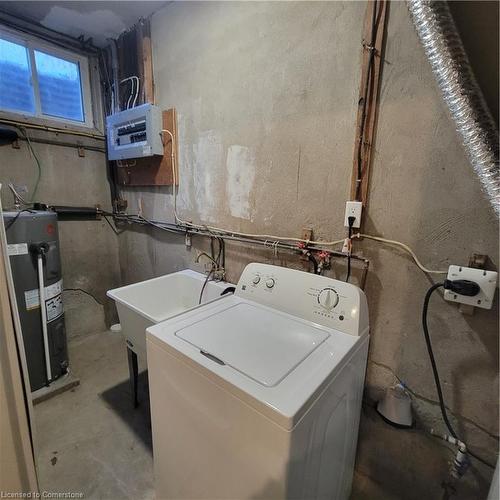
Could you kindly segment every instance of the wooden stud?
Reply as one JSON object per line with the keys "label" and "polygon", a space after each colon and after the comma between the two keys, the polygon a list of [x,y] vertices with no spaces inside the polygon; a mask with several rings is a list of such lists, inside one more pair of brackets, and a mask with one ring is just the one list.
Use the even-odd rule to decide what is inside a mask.
{"label": "wooden stud", "polygon": [[141,93],[143,97],[143,102],[148,102],[154,104],[155,100],[154,93],[153,64],[152,57],[152,49],[150,29],[150,22],[147,20],[141,22],[137,27],[137,42],[138,44],[137,51],[140,62],[138,71],[143,87]]}
{"label": "wooden stud", "polygon": [[[367,6],[364,25],[362,69],[358,106],[351,186],[350,196],[352,201],[358,199],[365,207],[367,203],[370,167],[373,159],[373,148],[375,141],[378,105],[382,65],[388,2],[384,0],[373,1],[369,0]],[[363,115],[363,105],[364,93],[369,72],[370,51],[374,49],[373,74],[367,98],[363,139],[361,146],[361,183],[357,197],[358,163],[358,155],[360,144],[360,138]],[[374,46],[370,48],[373,10],[378,7],[379,15],[378,28]]]}
{"label": "wooden stud", "polygon": [[136,39],[136,47],[137,69],[136,74],[139,78],[141,84],[140,91],[138,99],[138,104],[143,104],[147,101],[145,97],[144,78],[144,68],[142,55],[143,49],[143,34],[142,36],[143,28],[141,20],[135,29],[137,34]]}

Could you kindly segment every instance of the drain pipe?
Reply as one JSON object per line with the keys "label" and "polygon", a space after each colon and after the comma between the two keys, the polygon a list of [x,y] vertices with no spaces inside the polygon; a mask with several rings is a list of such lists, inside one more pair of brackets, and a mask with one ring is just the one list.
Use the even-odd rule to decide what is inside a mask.
{"label": "drain pipe", "polygon": [[44,352],[45,358],[45,363],[47,382],[47,386],[52,382],[51,362],[48,335],[47,316],[46,312],[45,289],[43,267],[44,255],[46,255],[49,249],[48,243],[44,242],[42,243],[30,245],[30,252],[36,256],[37,264],[39,287],[39,301],[41,317]]}
{"label": "drain pipe", "polygon": [[440,88],[470,161],[496,214],[500,216],[500,189],[498,132],[475,78],[446,1],[418,0],[406,0],[415,27]]}

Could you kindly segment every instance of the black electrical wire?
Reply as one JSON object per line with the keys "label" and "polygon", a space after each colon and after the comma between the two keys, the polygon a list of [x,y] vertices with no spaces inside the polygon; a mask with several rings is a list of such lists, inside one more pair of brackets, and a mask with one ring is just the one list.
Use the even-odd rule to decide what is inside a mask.
{"label": "black electrical wire", "polygon": [[125,231],[123,230],[118,230],[111,222],[108,218],[107,216],[103,216],[104,220],[105,220],[116,235],[119,235],[123,233]]}
{"label": "black electrical wire", "polygon": [[[347,272],[345,282],[348,282],[350,278],[351,272],[351,261],[350,248],[349,251],[347,258]],[[349,227],[349,232],[348,236],[349,240],[351,239],[352,235],[352,229],[353,228]]]}
{"label": "black electrical wire", "polygon": [[307,255],[308,259],[312,264],[313,266],[314,274],[318,274],[318,263],[317,261],[311,252],[308,251],[306,255]]}
{"label": "black electrical wire", "polygon": [[[198,304],[201,304],[204,292],[209,281],[212,275],[219,269],[224,268],[225,254],[225,247],[223,238],[218,236],[210,236],[210,246],[212,265],[210,271],[208,272],[203,284],[199,297]],[[215,240],[218,244],[217,256],[215,256]]]}
{"label": "black electrical wire", "polygon": [[[422,316],[422,325],[427,348],[432,368],[442,416],[448,430],[455,439],[460,439],[457,435],[453,427],[450,422],[448,417],[443,395],[438,371],[434,355],[427,322],[428,308],[430,299],[434,291],[445,285],[443,283],[436,283],[429,288],[425,296],[423,305]],[[479,456],[468,448],[467,449],[467,453],[474,458],[485,465],[495,470],[495,466]]]}
{"label": "black electrical wire", "polygon": [[219,268],[221,267],[221,260],[222,250],[222,246],[219,239],[217,239],[219,247],[217,256],[216,261]]}
{"label": "black electrical wire", "polygon": [[375,46],[382,9],[381,8],[377,17],[377,0],[374,0],[373,4],[372,21],[370,47],[369,45],[370,55],[368,65],[368,69],[363,96],[362,113],[360,123],[360,130],[358,143],[357,160],[356,200],[359,198],[359,193],[361,185],[362,171],[362,148],[364,140],[367,105],[368,95],[373,74],[373,70],[375,53]]}
{"label": "black electrical wire", "polygon": [[214,243],[216,239],[218,246],[217,258],[216,256],[215,258],[215,252],[213,252],[213,257],[219,268],[223,267],[222,266],[221,257],[222,259],[222,248],[221,237],[216,236],[218,237],[211,238],[212,250],[214,250]]}
{"label": "black electrical wire", "polygon": [[[127,214],[117,213],[111,214],[106,212],[102,212],[103,215],[112,215],[116,220],[143,225],[150,225],[160,230],[170,232],[176,235],[189,233],[193,235],[205,236],[206,237],[214,236],[214,233],[205,229],[199,229],[177,225],[173,223],[160,221],[154,221],[135,214]],[[269,248],[269,241],[256,237],[250,237],[238,236],[230,232],[220,237],[230,241],[236,241],[241,243],[262,245]],[[347,258],[346,254],[339,251],[317,246],[310,246],[309,250],[322,251],[326,252],[332,256],[342,258]],[[295,244],[283,241],[278,243],[280,248],[297,252],[298,248]],[[363,262],[367,267],[369,260],[354,254],[350,257],[355,260]]]}
{"label": "black electrical wire", "polygon": [[164,231],[176,234],[179,234],[179,231],[173,228],[168,227],[155,222],[149,219],[147,219],[141,215],[134,216],[130,215],[128,216],[121,216],[120,219],[135,223],[143,223]]}
{"label": "black electrical wire", "polygon": [[220,244],[222,249],[221,266],[224,270],[225,268],[225,241],[222,237],[218,237],[219,243]]}
{"label": "black electrical wire", "polygon": [[[210,239],[211,252],[212,262],[212,266],[206,277],[201,290],[199,297],[198,304],[201,304],[204,291],[211,277],[215,272],[215,271],[220,269],[224,270],[225,262],[225,242],[223,238],[219,236],[211,236]],[[215,240],[217,240],[218,245],[218,249],[217,256],[215,256]],[[225,290],[223,293],[227,291]]]}
{"label": "black electrical wire", "polygon": [[[348,282],[351,274],[351,248],[348,248],[347,263],[347,272],[345,282]],[[356,219],[355,217],[351,216],[349,217],[348,218],[348,234],[349,244],[351,244],[352,233],[353,225]]]}
{"label": "black electrical wire", "polygon": [[496,465],[491,463],[479,456],[468,448],[467,449],[467,454],[471,456],[475,459],[480,462],[484,465],[494,470],[496,467]]}
{"label": "black electrical wire", "polygon": [[213,260],[216,261],[215,253],[214,238],[212,235],[210,238],[210,254]]}
{"label": "black electrical wire", "polygon": [[429,288],[425,296],[422,311],[422,323],[423,331],[432,369],[440,406],[442,417],[450,433],[454,438],[459,439],[448,418],[438,371],[434,355],[427,322],[427,318],[429,302],[433,292],[443,286],[444,286],[444,283],[436,283]]}
{"label": "black electrical wire", "polygon": [[28,212],[32,213],[35,212],[31,209],[23,209],[19,211],[18,212],[14,218],[13,218],[6,224],[5,229],[7,231],[13,226],[18,219],[22,212]]}
{"label": "black electrical wire", "polygon": [[213,266],[212,267],[209,272],[208,272],[204,282],[200,293],[199,298],[198,304],[201,304],[202,300],[203,294],[212,274],[214,273],[215,269]]}
{"label": "black electrical wire", "polygon": [[[211,236],[210,238],[211,252],[211,256],[213,261],[217,264],[218,268],[223,269],[225,268],[225,243],[224,239],[220,236]],[[218,244],[217,256],[215,256],[215,246],[214,244],[216,240]]]}
{"label": "black electrical wire", "polygon": [[357,177],[356,198],[358,197],[359,191],[359,187],[362,174],[362,148],[366,118],[367,100],[373,66],[374,57],[374,42],[376,38],[375,29],[376,24],[375,24],[377,4],[377,0],[375,0],[373,4],[371,38],[369,50],[370,50],[370,54],[368,68],[363,96],[363,104],[360,125],[360,132],[358,142]]}

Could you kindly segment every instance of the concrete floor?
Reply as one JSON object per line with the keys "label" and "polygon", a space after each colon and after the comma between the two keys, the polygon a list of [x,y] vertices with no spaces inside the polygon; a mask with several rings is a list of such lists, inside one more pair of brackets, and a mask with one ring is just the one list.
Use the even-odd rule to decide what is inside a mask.
{"label": "concrete floor", "polygon": [[[37,464],[41,491],[82,492],[85,499],[124,499],[145,500],[154,499],[153,469],[149,404],[147,388],[147,371],[140,372],[140,406],[135,411],[132,407],[128,378],[128,369],[125,344],[121,335],[108,331],[75,338],[68,343],[72,372],[81,379],[80,385],[35,406]],[[397,500],[370,478],[355,473],[351,500]]]}
{"label": "concrete floor", "polygon": [[69,344],[70,365],[73,373],[81,379],[81,385],[35,406],[37,464],[41,491],[82,492],[87,499],[154,499],[153,472],[149,404],[145,391],[146,373],[141,373],[141,405],[136,411],[132,407],[128,382],[128,369],[125,345],[121,334],[104,332],[75,338]]}

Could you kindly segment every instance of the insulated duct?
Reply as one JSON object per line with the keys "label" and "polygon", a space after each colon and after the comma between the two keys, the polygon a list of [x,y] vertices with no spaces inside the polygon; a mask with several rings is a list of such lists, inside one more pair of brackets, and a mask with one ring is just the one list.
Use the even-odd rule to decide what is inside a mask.
{"label": "insulated duct", "polygon": [[500,216],[500,190],[498,133],[493,119],[488,109],[474,75],[446,1],[418,0],[406,0],[415,27],[452,117],[470,161],[496,214]]}

